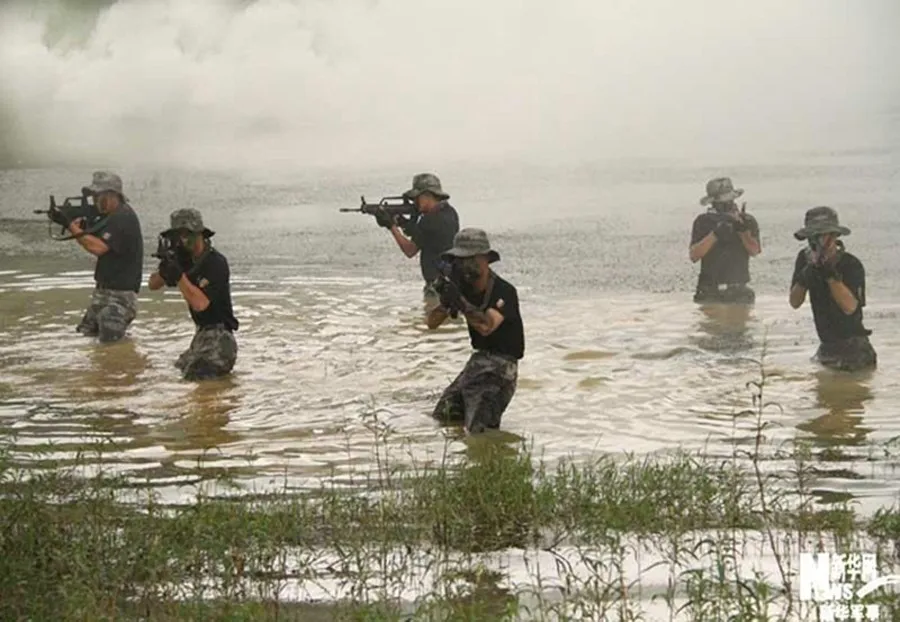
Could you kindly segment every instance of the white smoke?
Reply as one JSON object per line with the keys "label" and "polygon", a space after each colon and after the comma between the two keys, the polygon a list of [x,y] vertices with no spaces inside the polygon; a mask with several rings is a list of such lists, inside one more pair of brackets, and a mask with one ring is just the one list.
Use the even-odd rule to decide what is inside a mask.
{"label": "white smoke", "polygon": [[658,2],[423,0],[261,0],[254,2],[203,0],[100,0],[92,10],[74,1],[6,5],[0,14],[0,113],[8,148],[18,157],[77,162],[215,167],[366,166],[415,163],[428,168],[452,161],[482,162],[509,159],[546,163],[618,158],[761,154],[820,148],[869,146],[879,135],[878,115],[885,111],[898,70],[884,59],[900,13],[892,0],[863,3],[763,0],[752,3],[714,3],[701,0]]}

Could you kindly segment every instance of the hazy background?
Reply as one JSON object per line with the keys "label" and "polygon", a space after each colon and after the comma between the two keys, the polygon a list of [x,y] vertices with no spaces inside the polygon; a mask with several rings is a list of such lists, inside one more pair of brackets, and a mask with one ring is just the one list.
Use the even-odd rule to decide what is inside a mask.
{"label": "hazy background", "polygon": [[628,158],[721,161],[724,165],[789,160],[803,152],[881,150],[898,136],[900,2],[891,0],[709,2],[705,1],[599,2],[595,0],[538,1],[306,0],[228,1],[224,0],[33,0],[4,3],[0,13],[0,166],[78,163],[262,169],[287,172],[308,167],[377,167],[404,165],[437,169],[452,163],[520,162],[559,165]]}

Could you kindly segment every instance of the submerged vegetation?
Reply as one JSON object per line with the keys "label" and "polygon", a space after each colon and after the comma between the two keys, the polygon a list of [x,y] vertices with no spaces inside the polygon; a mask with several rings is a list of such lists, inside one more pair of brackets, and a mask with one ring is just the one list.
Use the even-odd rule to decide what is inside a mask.
{"label": "submerged vegetation", "polygon": [[[190,506],[162,505],[151,490],[138,502],[123,500],[124,479],[101,472],[84,478],[77,466],[36,471],[20,468],[10,451],[0,457],[0,619],[64,620],[393,620],[616,619],[763,620],[802,619],[795,581],[800,551],[855,552],[877,548],[883,574],[889,572],[900,535],[900,508],[884,509],[871,516],[860,516],[851,505],[821,507],[812,492],[817,473],[810,448],[798,443],[776,448],[767,443],[763,376],[753,387],[753,409],[735,415],[735,429],[752,430],[753,443],[723,458],[681,451],[651,457],[600,455],[589,461],[564,460],[550,465],[528,450],[480,438],[463,458],[411,466],[394,464],[392,431],[372,418],[377,469],[340,486],[324,482],[318,490],[298,494],[286,489],[228,498],[201,492]],[[873,595],[892,616],[898,604],[886,589]],[[775,461],[789,461],[789,472],[766,468]]]}

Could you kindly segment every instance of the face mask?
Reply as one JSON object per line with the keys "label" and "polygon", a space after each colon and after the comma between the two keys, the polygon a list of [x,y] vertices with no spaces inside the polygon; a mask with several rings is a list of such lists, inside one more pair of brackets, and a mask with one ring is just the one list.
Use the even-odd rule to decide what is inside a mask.
{"label": "face mask", "polygon": [[824,249],[824,236],[819,235],[817,236],[812,236],[808,238],[808,243],[811,251],[818,253],[822,252]]}
{"label": "face mask", "polygon": [[462,274],[464,279],[472,284],[481,277],[481,268],[478,264],[478,261],[473,257],[468,257],[462,260]]}

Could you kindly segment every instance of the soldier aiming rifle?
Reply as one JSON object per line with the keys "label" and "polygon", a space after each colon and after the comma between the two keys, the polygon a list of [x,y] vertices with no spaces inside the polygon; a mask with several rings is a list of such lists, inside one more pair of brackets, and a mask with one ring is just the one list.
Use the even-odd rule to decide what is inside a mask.
{"label": "soldier aiming rifle", "polygon": [[63,228],[60,236],[50,236],[57,240],[73,239],[88,252],[97,257],[94,275],[95,285],[90,304],[76,330],[87,336],[96,336],[102,343],[121,340],[136,315],[137,295],[140,289],[143,261],[143,240],[139,219],[124,194],[121,178],[112,172],[98,171],[93,173],[91,185],[83,188],[81,197],[69,197],[59,206],[51,195],[49,210],[34,210],[46,214],[49,220]]}
{"label": "soldier aiming rifle", "polygon": [[189,347],[178,359],[175,364],[186,380],[198,380],[226,375],[231,372],[236,361],[238,346],[233,333],[238,330],[239,322],[234,316],[230,290],[230,269],[226,258],[212,246],[213,231],[205,227],[200,212],[193,209],[179,209],[170,214],[170,228],[159,234],[157,251],[153,256],[161,260],[157,271],[150,275],[148,286],[153,291],[165,286],[177,287],[188,306],[189,314],[197,329]]}
{"label": "soldier aiming rifle", "polygon": [[440,291],[440,304],[430,311],[426,320],[429,329],[437,329],[450,315],[463,314],[466,321],[473,352],[465,367],[441,395],[433,411],[433,417],[445,422],[461,422],[468,434],[499,428],[502,416],[515,394],[519,361],[524,355],[524,330],[516,288],[492,270],[489,265],[500,260],[499,253],[490,246],[486,232],[480,229],[467,228],[460,231],[455,237],[454,245],[443,254],[449,265],[436,281],[436,286]]}
{"label": "soldier aiming rifle", "polygon": [[459,230],[459,217],[454,207],[448,202],[449,194],[445,193],[437,176],[430,173],[422,173],[414,176],[411,188],[398,197],[387,197],[377,204],[367,204],[363,197],[361,207],[357,209],[341,209],[347,212],[360,212],[374,215],[378,224],[391,232],[398,246],[407,258],[412,258],[420,254],[420,269],[425,283],[423,292],[426,297],[436,298],[437,294],[432,285],[438,277],[441,254],[452,246],[454,237]]}
{"label": "soldier aiming rifle", "polygon": [[789,296],[790,305],[796,310],[804,303],[808,291],[815,326],[820,342],[816,357],[823,366],[842,371],[854,371],[877,367],[877,355],[869,339],[872,331],[863,325],[863,308],[866,304],[865,267],[856,256],[847,251],[840,237],[850,235],[850,229],[840,224],[837,212],[828,206],[820,206],[807,210],[803,227],[794,233],[795,239],[808,241],[808,247],[800,250],[796,258]]}
{"label": "soldier aiming rifle", "polygon": [[750,287],[749,259],[758,255],[761,251],[759,227],[755,218],[746,211],[746,203],[739,211],[734,201],[744,193],[744,189],[735,189],[730,178],[723,177],[710,180],[706,186],[706,195],[700,201],[700,205],[709,205],[708,210],[694,218],[688,255],[692,263],[702,262],[694,298],[696,303],[715,303],[752,304],[755,300],[755,293]]}

